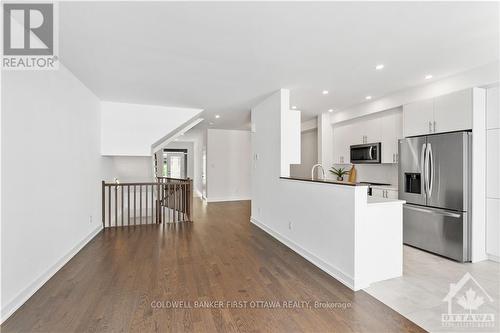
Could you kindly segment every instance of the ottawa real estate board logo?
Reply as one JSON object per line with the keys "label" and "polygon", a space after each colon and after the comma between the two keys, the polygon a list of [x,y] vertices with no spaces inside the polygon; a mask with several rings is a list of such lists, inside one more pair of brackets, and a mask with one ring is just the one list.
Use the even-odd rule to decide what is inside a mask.
{"label": "ottawa real estate board logo", "polygon": [[58,30],[57,3],[20,3],[2,2],[3,19],[2,68],[10,70],[52,70],[58,68]]}
{"label": "ottawa real estate board logo", "polygon": [[442,314],[441,319],[442,326],[450,328],[495,328],[495,315],[491,310],[491,305],[494,300],[468,271],[458,282],[450,284],[448,294],[444,297],[443,302],[447,303],[447,312]]}

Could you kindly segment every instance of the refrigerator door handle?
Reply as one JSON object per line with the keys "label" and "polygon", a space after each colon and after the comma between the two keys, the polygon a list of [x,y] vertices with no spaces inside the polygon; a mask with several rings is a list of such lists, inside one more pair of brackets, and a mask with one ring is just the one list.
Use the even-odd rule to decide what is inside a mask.
{"label": "refrigerator door handle", "polygon": [[427,197],[428,200],[430,196],[429,187],[429,144],[430,146],[429,142],[426,146],[424,162],[424,168],[425,186],[425,190]]}
{"label": "refrigerator door handle", "polygon": [[424,192],[426,192],[427,184],[426,179],[425,164],[426,166],[425,159],[426,146],[425,142],[422,146],[421,155],[421,160],[420,158],[421,164],[420,169],[422,173],[423,177],[422,177]]}
{"label": "refrigerator door handle", "polygon": [[404,207],[408,209],[417,211],[427,213],[432,213],[432,211],[428,209],[412,206],[408,204],[404,205]]}
{"label": "refrigerator door handle", "polygon": [[428,163],[429,164],[428,169],[429,175],[430,175],[428,179],[429,185],[429,191],[428,196],[430,197],[432,192],[434,177],[434,167],[433,156],[432,147],[430,143],[427,146],[429,156]]}
{"label": "refrigerator door handle", "polygon": [[406,204],[404,207],[408,209],[430,214],[439,215],[456,218],[460,218],[461,216],[460,214],[449,212],[443,211],[439,211],[427,209],[419,207],[411,206],[413,205]]}
{"label": "refrigerator door handle", "polygon": [[446,217],[460,218],[461,216],[460,214],[449,212],[445,212],[433,211],[433,214],[437,215],[448,216]]}

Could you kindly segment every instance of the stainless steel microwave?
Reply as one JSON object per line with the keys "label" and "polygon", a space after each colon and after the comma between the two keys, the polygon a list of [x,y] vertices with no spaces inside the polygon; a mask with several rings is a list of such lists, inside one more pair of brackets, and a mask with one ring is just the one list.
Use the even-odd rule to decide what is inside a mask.
{"label": "stainless steel microwave", "polygon": [[381,163],[381,144],[380,142],[374,143],[355,145],[350,145],[350,159],[351,163],[355,164],[374,163]]}

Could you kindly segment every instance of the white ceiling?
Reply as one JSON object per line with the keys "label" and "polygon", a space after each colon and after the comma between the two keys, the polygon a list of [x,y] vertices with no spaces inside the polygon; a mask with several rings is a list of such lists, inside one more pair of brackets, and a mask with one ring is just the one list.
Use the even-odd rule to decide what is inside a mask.
{"label": "white ceiling", "polygon": [[[499,3],[448,2],[444,3],[363,2],[337,3],[262,2],[230,3],[100,2],[60,3],[60,54],[62,62],[103,100],[200,108],[206,109],[205,117],[218,128],[242,128],[249,122],[249,109],[261,98],[280,88],[291,89],[291,103],[303,111],[306,118],[332,108],[337,110],[365,102],[364,96],[371,95],[375,99],[391,92],[426,83],[423,76],[430,73],[437,79],[492,62],[499,58]],[[380,63],[386,64],[384,70],[378,72],[373,68]],[[321,95],[324,89],[330,90],[328,95]],[[214,119],[215,114],[221,114],[220,119]]]}

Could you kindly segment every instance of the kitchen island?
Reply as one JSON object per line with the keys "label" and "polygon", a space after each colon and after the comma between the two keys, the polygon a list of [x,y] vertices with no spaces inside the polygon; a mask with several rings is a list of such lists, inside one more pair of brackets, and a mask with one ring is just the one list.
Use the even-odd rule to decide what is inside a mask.
{"label": "kitchen island", "polygon": [[[362,289],[377,281],[402,276],[402,200],[368,198],[368,186],[364,184],[290,177],[290,165],[300,163],[300,137],[301,133],[300,116],[295,110],[290,110],[289,91],[281,89],[268,97],[252,108],[251,115],[252,166],[251,183],[252,190],[251,223],[263,230],[333,277],[353,290]],[[331,126],[327,121],[324,126]]]}
{"label": "kitchen island", "polygon": [[252,222],[326,272],[354,290],[362,289],[377,281],[398,277],[402,275],[402,205],[404,201],[395,199],[379,198],[368,196],[366,184],[302,178],[280,177],[277,185],[282,188],[282,193],[295,193],[295,196],[286,196],[285,202],[277,198],[271,201],[283,208],[280,215],[272,217],[264,213],[269,210],[258,202],[254,202],[256,214],[252,213]]}

